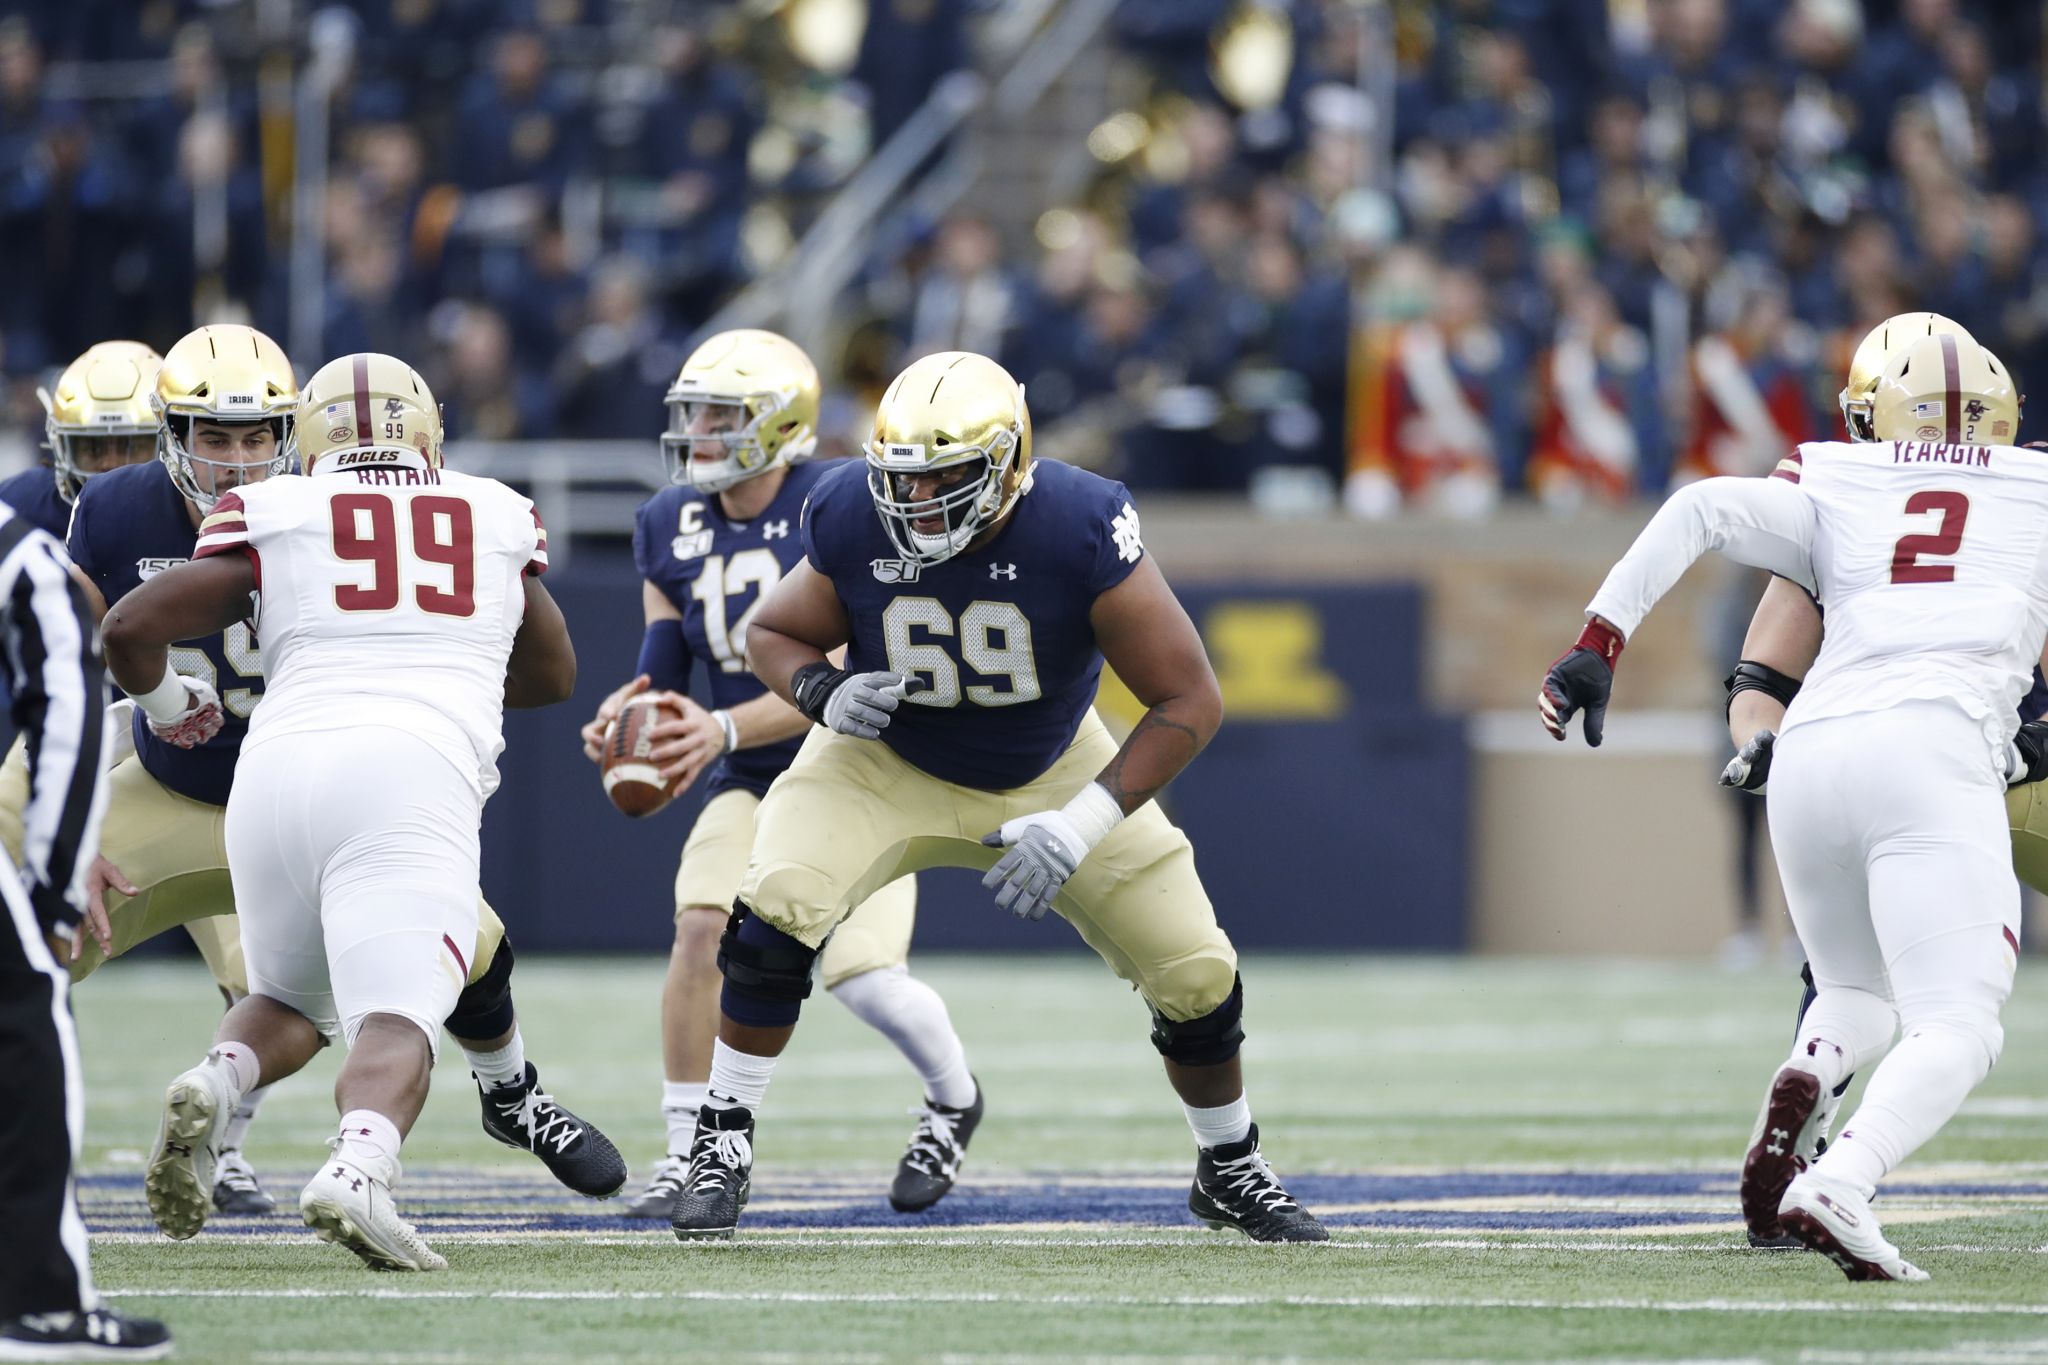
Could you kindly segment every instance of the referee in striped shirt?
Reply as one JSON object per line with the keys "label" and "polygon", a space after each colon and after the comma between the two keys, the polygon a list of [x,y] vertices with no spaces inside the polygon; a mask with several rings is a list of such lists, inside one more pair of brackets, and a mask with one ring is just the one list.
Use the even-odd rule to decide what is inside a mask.
{"label": "referee in striped shirt", "polygon": [[171,1340],[162,1323],[119,1315],[100,1306],[90,1275],[86,1232],[77,1209],[71,1171],[82,1137],[83,1096],[76,1034],[68,1003],[68,941],[81,930],[85,874],[96,853],[105,795],[101,774],[106,684],[96,621],[58,542],[0,503],[0,667],[8,681],[15,725],[26,735],[31,797],[24,815],[23,866],[17,870],[0,852],[0,890],[11,932],[0,932],[0,1073],[26,1100],[0,1109],[0,1222],[8,1243],[0,1257],[0,1361],[151,1360],[169,1355]]}

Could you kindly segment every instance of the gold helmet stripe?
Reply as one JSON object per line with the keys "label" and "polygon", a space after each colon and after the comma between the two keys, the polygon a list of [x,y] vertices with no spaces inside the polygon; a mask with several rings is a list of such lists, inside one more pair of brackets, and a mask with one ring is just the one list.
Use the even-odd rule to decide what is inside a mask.
{"label": "gold helmet stripe", "polygon": [[1944,373],[1944,403],[1945,443],[1951,445],[1960,444],[1961,428],[1960,361],[1955,339],[1952,335],[1943,334],[1938,337],[1942,354]]}
{"label": "gold helmet stripe", "polygon": [[359,353],[353,357],[352,372],[353,394],[357,444],[359,448],[370,446],[373,438],[372,422],[369,398],[369,354]]}

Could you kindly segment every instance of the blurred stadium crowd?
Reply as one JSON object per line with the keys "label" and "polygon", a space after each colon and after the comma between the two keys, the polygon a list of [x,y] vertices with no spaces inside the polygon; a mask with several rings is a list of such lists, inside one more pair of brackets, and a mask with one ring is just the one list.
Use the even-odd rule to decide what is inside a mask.
{"label": "blurred stadium crowd", "polygon": [[[1834,395],[1852,345],[1876,319],[1914,307],[1956,317],[2027,380],[2048,356],[2048,292],[2043,283],[2042,6],[1897,0],[1118,0],[1096,41],[1116,44],[1111,108],[1087,139],[1089,169],[1068,203],[991,214],[971,195],[940,219],[877,237],[819,357],[844,394],[831,442],[851,450],[862,401],[914,354],[950,346],[994,353],[1027,383],[1044,451],[1102,465],[1142,488],[1244,491],[1276,511],[1341,504],[1367,517],[1419,506],[1479,516],[1506,494],[1569,508],[1657,495],[1677,477],[1768,470],[1788,443],[1837,431]],[[39,427],[32,383],[94,341],[122,335],[165,345],[199,318],[239,318],[290,336],[291,74],[320,34],[352,37],[333,108],[321,356],[374,348],[416,359],[447,403],[452,436],[653,438],[663,392],[701,324],[750,279],[774,270],[825,201],[952,70],[988,63],[980,32],[1001,6],[972,0],[869,0],[836,62],[805,51],[786,10],[859,15],[860,0],[369,0],[319,11],[299,0],[16,0],[0,29],[0,242],[13,269],[0,303],[10,422]]]}

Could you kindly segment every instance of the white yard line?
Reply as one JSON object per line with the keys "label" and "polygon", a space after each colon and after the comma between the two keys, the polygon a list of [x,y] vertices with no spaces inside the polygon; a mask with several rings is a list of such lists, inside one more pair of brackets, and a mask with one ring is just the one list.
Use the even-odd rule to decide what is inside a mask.
{"label": "white yard line", "polygon": [[941,1293],[679,1290],[653,1291],[597,1290],[498,1290],[367,1288],[359,1290],[143,1288],[103,1289],[106,1297],[146,1299],[353,1299],[413,1301],[476,1300],[567,1302],[624,1302],[628,1301],[842,1305],[963,1305],[1092,1308],[1254,1308],[1271,1307],[1385,1310],[1479,1310],[1605,1313],[1869,1315],[2048,1317],[2048,1303],[1939,1302],[1901,1296],[1847,1301],[1706,1299],[1674,1300],[1644,1298],[1566,1299],[1416,1295],[1180,1295],[1170,1296],[1061,1294]]}

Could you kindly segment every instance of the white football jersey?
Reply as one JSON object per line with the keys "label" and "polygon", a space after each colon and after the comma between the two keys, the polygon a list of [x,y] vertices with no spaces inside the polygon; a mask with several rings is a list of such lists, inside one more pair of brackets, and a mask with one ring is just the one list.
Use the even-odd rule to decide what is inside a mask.
{"label": "white football jersey", "polygon": [[507,661],[525,609],[523,578],[547,567],[546,534],[531,501],[495,480],[444,470],[403,467],[347,467],[332,459],[310,475],[277,476],[222,496],[202,525],[194,557],[247,552],[257,570],[256,628],[267,683],[244,746],[281,735],[379,725],[402,728],[424,739],[475,781],[483,798],[497,787]]}
{"label": "white football jersey", "polygon": [[1947,699],[1983,723],[1988,736],[2001,745],[2017,727],[2016,711],[2048,636],[2048,453],[2007,446],[1964,446],[1916,442],[1802,444],[1769,479],[1710,478],[1672,495],[1587,608],[1629,634],[1688,565],[1709,548],[1789,577],[1813,592],[1825,615],[1824,645],[1786,717],[1786,728],[1830,717],[1880,710],[1907,699]]}

